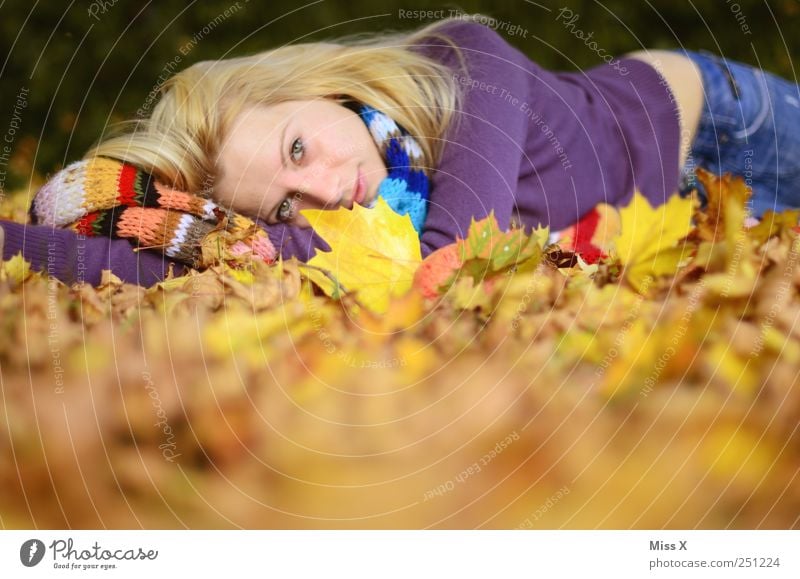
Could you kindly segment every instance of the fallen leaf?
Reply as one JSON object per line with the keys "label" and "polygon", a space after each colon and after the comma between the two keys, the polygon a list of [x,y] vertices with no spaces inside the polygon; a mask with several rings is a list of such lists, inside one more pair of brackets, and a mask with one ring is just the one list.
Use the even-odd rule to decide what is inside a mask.
{"label": "fallen leaf", "polygon": [[798,223],[800,223],[800,210],[787,210],[778,214],[768,209],[756,225],[747,229],[747,233],[750,238],[761,244],[765,243],[770,237],[783,234],[790,231],[796,236],[797,232]]}
{"label": "fallen leaf", "polygon": [[415,274],[414,284],[425,298],[435,298],[445,291],[453,282],[463,264],[458,247],[455,243],[438,249],[425,258]]}
{"label": "fallen leaf", "polygon": [[623,274],[626,280],[639,292],[646,294],[655,277],[675,273],[679,264],[687,255],[690,248],[683,244],[679,246],[678,242],[687,236],[692,228],[693,201],[673,195],[666,204],[654,209],[646,198],[636,191],[630,204],[620,210],[621,232],[615,243],[616,252],[620,260],[625,267]]}
{"label": "fallen leaf", "polygon": [[751,190],[741,178],[727,174],[720,176],[714,174],[698,166],[696,170],[697,179],[702,183],[707,195],[707,206],[701,211],[698,206],[694,216],[696,224],[696,234],[699,238],[709,241],[717,240],[726,237],[731,226],[738,228],[742,227],[747,213],[746,205],[751,195]]}
{"label": "fallen leaf", "polygon": [[543,236],[541,231],[528,236],[522,228],[514,228],[502,232],[492,210],[488,217],[479,221],[472,220],[466,239],[457,241],[463,273],[478,281],[493,274],[501,273],[523,262],[529,262],[541,257]]}
{"label": "fallen leaf", "polygon": [[3,277],[15,284],[21,284],[30,277],[32,273],[30,264],[23,256],[21,251],[2,263]]}
{"label": "fallen leaf", "polygon": [[421,261],[419,237],[408,215],[401,216],[394,212],[381,197],[375,208],[368,209],[356,204],[351,211],[343,207],[336,210],[306,210],[300,211],[314,229],[331,247],[331,252],[318,251],[308,264],[331,273],[337,284],[323,284],[322,289],[328,293],[332,287],[354,293],[360,304],[380,314],[387,310],[391,297],[403,295],[411,288],[415,272]]}
{"label": "fallen leaf", "polygon": [[469,310],[479,309],[488,313],[491,305],[491,298],[482,280],[477,282],[471,277],[467,276],[462,276],[449,289],[448,295],[456,309]]}
{"label": "fallen leaf", "polygon": [[471,277],[476,286],[483,280],[524,266],[526,270],[534,271],[542,259],[542,249],[547,242],[549,229],[539,227],[528,236],[522,228],[513,228],[507,231],[501,231],[493,211],[487,217],[479,221],[472,220],[466,239],[457,239],[455,243],[439,248],[425,259],[417,272],[414,283],[426,297],[433,298],[444,293],[463,275]]}

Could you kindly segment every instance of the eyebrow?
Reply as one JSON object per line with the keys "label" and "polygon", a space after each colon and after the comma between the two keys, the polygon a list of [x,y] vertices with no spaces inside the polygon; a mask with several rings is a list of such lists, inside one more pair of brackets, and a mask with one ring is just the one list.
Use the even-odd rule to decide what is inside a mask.
{"label": "eyebrow", "polygon": [[280,151],[280,155],[283,167],[286,168],[287,161],[285,157],[285,153],[283,145],[285,138],[286,131],[290,120],[288,120],[284,123],[279,142]]}

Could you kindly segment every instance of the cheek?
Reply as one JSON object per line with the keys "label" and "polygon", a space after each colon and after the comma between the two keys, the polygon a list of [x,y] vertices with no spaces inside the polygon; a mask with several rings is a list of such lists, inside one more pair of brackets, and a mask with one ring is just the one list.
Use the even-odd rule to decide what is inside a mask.
{"label": "cheek", "polygon": [[378,154],[374,140],[365,124],[357,116],[349,126],[347,142],[343,143],[344,147],[349,150],[352,156],[367,160],[374,159]]}
{"label": "cheek", "polygon": [[374,166],[374,168],[379,174],[381,173],[386,174],[386,164],[378,146],[369,134],[367,146],[369,147],[369,158]]}
{"label": "cheek", "polygon": [[269,193],[268,188],[275,185],[268,185],[272,179],[265,171],[260,170],[255,165],[251,165],[241,175],[237,183],[235,183],[235,197],[233,201],[234,209],[241,213],[245,213],[251,216],[256,216],[268,210],[268,199]]}
{"label": "cheek", "polygon": [[381,158],[380,152],[374,140],[368,130],[361,130],[359,133],[358,145],[360,149],[361,155],[363,158],[371,160],[373,162]]}
{"label": "cheek", "polygon": [[227,187],[221,183],[217,183],[214,189],[211,191],[210,200],[219,205],[226,208],[232,207],[233,196],[232,195]]}
{"label": "cheek", "polygon": [[247,191],[239,195],[239,202],[240,212],[247,213],[251,215],[257,215],[261,208],[262,203],[258,196],[251,191]]}
{"label": "cheek", "polygon": [[228,190],[222,195],[215,195],[213,199],[215,202],[227,209],[231,209],[236,212],[250,217],[254,217],[258,216],[259,212],[265,210],[262,201],[262,196],[258,194],[246,189],[240,185],[237,190]]}
{"label": "cheek", "polygon": [[[266,220],[269,216],[268,214],[274,203],[277,204],[277,195],[274,195],[270,198],[265,191],[257,191],[249,194],[248,197],[248,210],[251,217],[258,217]],[[270,201],[270,199],[274,199],[276,201]]]}

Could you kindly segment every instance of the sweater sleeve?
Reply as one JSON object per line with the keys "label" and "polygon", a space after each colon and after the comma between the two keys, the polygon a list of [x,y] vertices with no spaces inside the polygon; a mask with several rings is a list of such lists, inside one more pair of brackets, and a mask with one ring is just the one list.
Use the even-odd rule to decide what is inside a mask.
{"label": "sweater sleeve", "polygon": [[103,237],[86,237],[71,230],[39,225],[28,225],[7,221],[0,221],[5,233],[5,243],[3,249],[3,259],[9,259],[21,251],[24,258],[30,262],[33,270],[43,271],[67,284],[84,281],[92,285],[100,284],[102,270],[108,269],[125,282],[149,286],[165,279],[172,263],[174,275],[183,275],[187,268],[182,264],[166,257],[163,253],[153,250],[134,251],[133,245],[127,239],[114,239]]}
{"label": "sweater sleeve", "polygon": [[264,220],[256,219],[256,223],[265,230],[277,252],[285,259],[295,257],[301,261],[306,262],[314,256],[317,249],[324,251],[330,251],[330,246],[311,228],[303,228],[280,223],[276,224],[267,224]]}
{"label": "sweater sleeve", "polygon": [[[172,264],[174,276],[184,275],[189,269],[185,264],[169,258],[159,251],[144,249],[137,252],[131,242],[125,239],[113,239],[105,237],[86,237],[71,230],[41,225],[32,225],[0,220],[0,225],[5,233],[5,243],[3,249],[3,260],[9,259],[20,252],[36,271],[43,271],[67,284],[85,281],[93,285],[100,284],[102,270],[107,269],[124,281],[148,287],[165,279]],[[265,221],[257,220],[284,259],[295,257],[304,262],[312,258],[318,248],[328,252],[330,248],[313,229],[282,225],[268,225]]]}
{"label": "sweater sleeve", "polygon": [[462,70],[454,50],[438,39],[422,41],[422,49],[425,54],[450,67],[456,80],[464,95],[462,106],[448,132],[439,165],[433,171],[428,213],[421,239],[423,256],[466,235],[472,218],[478,220],[488,215],[492,209],[502,229],[508,228],[513,217],[517,222],[515,197],[528,129],[528,117],[520,112],[520,104],[526,101],[528,90],[528,58],[491,29],[476,22],[462,21],[441,26],[439,32],[451,38],[461,50],[466,62],[467,71]]}

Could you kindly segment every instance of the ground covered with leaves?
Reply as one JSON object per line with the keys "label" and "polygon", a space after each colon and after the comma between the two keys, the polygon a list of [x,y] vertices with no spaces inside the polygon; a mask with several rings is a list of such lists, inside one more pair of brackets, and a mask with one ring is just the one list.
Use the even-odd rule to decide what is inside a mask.
{"label": "ground covered with leaves", "polygon": [[31,270],[20,257],[5,262],[0,273],[0,387],[0,525],[13,528],[797,528],[800,513],[798,372],[800,351],[797,213],[769,214],[756,227],[745,227],[746,189],[742,183],[708,176],[709,206],[678,198],[654,210],[639,196],[619,212],[607,207],[594,264],[567,250],[568,237],[550,245],[547,232],[499,231],[492,219],[473,224],[469,237],[421,261],[412,229],[377,207],[307,215],[334,249],[308,263],[224,263],[147,288],[125,284],[109,273],[100,286],[67,285]]}

